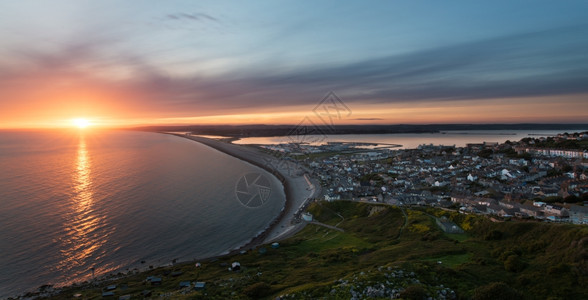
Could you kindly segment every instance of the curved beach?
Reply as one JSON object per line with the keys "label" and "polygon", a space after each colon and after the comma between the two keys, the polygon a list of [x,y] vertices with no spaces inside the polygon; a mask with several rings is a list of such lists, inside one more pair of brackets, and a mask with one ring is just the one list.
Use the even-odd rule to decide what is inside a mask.
{"label": "curved beach", "polygon": [[179,137],[186,138],[200,143],[264,169],[278,178],[283,183],[286,200],[284,207],[280,213],[270,224],[268,228],[239,249],[232,252],[251,249],[261,244],[286,238],[299,231],[304,226],[304,222],[298,223],[293,222],[296,218],[297,212],[306,204],[308,200],[316,195],[319,186],[317,182],[311,179],[297,167],[293,170],[293,164],[289,164],[280,159],[265,153],[256,148],[252,147],[233,144],[217,140],[191,135],[168,133]]}

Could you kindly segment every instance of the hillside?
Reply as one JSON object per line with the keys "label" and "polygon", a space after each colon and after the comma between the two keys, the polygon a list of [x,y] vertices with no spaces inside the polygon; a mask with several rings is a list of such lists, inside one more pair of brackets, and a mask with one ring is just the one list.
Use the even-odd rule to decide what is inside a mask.
{"label": "hillside", "polygon": [[[115,279],[65,289],[52,299],[71,299],[74,294],[81,294],[84,299],[100,299],[107,285],[117,285],[112,291],[116,298],[124,294],[140,300],[143,292],[148,290],[154,298],[163,295],[179,299],[228,299],[275,298],[280,295],[285,299],[327,298],[332,299],[401,297],[407,299],[422,299],[428,297],[439,299],[579,299],[588,296],[588,227],[571,225],[513,221],[494,223],[483,217],[433,209],[420,210],[351,202],[313,203],[309,209],[315,219],[330,226],[336,226],[339,230],[311,224],[295,236],[280,243],[278,248],[267,246],[244,254],[205,261],[198,267],[191,263],[156,269]],[[447,216],[467,231],[461,234],[446,234],[435,223],[434,216]],[[180,282],[206,282],[205,290],[195,291],[190,288],[180,289]],[[161,285],[154,285],[146,280],[151,276],[163,279]],[[228,271],[233,262],[240,262],[241,270]]]}

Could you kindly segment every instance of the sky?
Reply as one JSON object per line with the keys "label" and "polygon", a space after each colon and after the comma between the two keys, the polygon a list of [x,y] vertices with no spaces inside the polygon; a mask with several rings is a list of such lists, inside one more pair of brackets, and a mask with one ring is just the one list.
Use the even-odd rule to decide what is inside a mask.
{"label": "sky", "polygon": [[0,128],[62,127],[75,118],[86,118],[97,126],[125,126],[166,124],[295,124],[306,118],[317,120],[316,109],[326,97],[336,97],[347,109],[334,120],[340,124],[522,123],[588,123],[588,1],[222,1],[59,1],[0,0]]}

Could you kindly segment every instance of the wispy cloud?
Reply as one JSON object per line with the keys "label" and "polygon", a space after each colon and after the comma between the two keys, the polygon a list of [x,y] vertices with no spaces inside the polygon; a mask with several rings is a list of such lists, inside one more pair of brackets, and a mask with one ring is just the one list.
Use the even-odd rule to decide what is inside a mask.
{"label": "wispy cloud", "polygon": [[217,19],[207,14],[203,13],[177,13],[173,14],[168,14],[166,17],[171,20],[181,20],[200,21],[218,21]]}

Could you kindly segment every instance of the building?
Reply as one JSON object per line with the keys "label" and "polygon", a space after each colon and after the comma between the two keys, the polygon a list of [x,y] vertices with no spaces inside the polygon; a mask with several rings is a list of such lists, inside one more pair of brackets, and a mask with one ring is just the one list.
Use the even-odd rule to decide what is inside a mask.
{"label": "building", "polygon": [[519,154],[527,153],[542,156],[554,157],[577,158],[581,158],[588,159],[588,152],[581,150],[557,149],[539,148],[523,147],[515,147],[516,152]]}
{"label": "building", "polygon": [[437,224],[444,232],[449,233],[464,233],[463,229],[462,229],[454,223],[446,218],[447,217],[443,217],[441,218],[437,218],[436,221]]}
{"label": "building", "polygon": [[194,290],[204,290],[205,288],[205,282],[196,282],[194,286]]}

